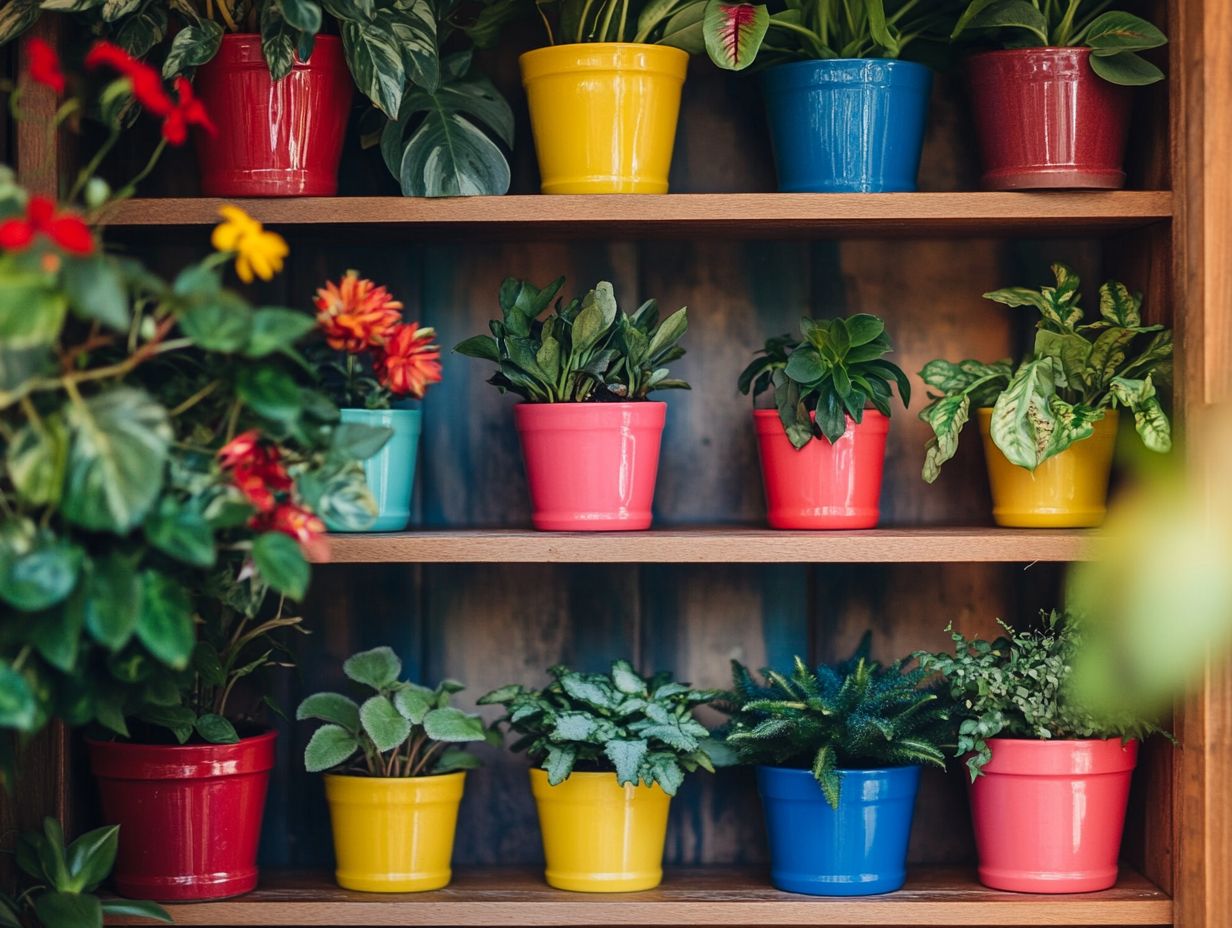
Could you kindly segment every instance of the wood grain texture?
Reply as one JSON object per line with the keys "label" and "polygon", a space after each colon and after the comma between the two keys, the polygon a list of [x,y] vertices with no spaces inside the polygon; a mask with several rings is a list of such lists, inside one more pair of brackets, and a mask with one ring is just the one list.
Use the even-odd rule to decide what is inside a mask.
{"label": "wood grain texture", "polygon": [[[70,160],[70,148],[64,132],[50,132],[60,102],[54,90],[26,79],[22,83],[20,107],[23,119],[15,124],[15,166],[19,181],[32,193],[58,197]],[[37,37],[54,45],[59,43],[63,25],[59,17],[42,17],[20,41],[16,63],[20,71],[25,66],[27,44]]]}
{"label": "wood grain texture", "polygon": [[[564,893],[547,888],[538,872],[521,870],[458,871],[450,888],[433,893],[384,895],[356,893],[338,889],[327,874],[267,874],[256,892],[231,901],[167,907],[178,925],[284,926],[391,926],[395,925],[518,926],[645,925],[650,926],[719,925],[798,926],[825,925],[870,926],[898,924],[960,926],[1169,925],[1173,904],[1157,888],[1130,870],[1123,872],[1116,887],[1106,892],[1064,896],[1035,896],[998,892],[982,888],[967,869],[921,868],[912,872],[904,889],[894,894],[857,898],[816,898],[779,892],[770,887],[764,872],[715,868],[668,871],[661,887],[641,893],[609,895]],[[141,924],[135,920],[115,920],[114,925]]]}

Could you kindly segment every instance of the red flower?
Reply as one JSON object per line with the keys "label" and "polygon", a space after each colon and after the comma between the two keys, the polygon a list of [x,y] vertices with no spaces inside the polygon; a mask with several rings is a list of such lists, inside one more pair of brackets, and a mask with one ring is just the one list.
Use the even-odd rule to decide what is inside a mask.
{"label": "red flower", "polygon": [[385,287],[374,286],[371,280],[359,278],[357,271],[351,270],[337,284],[329,282],[317,291],[315,305],[318,311],[317,320],[331,348],[352,353],[383,345],[400,321],[403,304],[393,299]]}
{"label": "red flower", "polygon": [[375,365],[375,371],[382,384],[398,395],[411,395],[422,399],[428,385],[442,381],[439,346],[431,343],[436,331],[430,327],[420,328],[417,323],[396,325]]}
{"label": "red flower", "polygon": [[270,513],[277,503],[276,493],[289,491],[294,484],[281,461],[281,455],[277,447],[263,442],[259,432],[255,430],[249,430],[237,436],[216,453],[222,470],[231,472],[232,482],[252,505],[261,513]]}
{"label": "red flower", "polygon": [[94,43],[85,58],[85,65],[90,68],[109,67],[129,80],[133,95],[146,110],[165,118],[171,115],[175,109],[175,103],[167,92],[158,71],[134,58],[118,46],[103,40]]}
{"label": "red flower", "polygon": [[276,531],[287,535],[298,541],[306,556],[317,561],[327,561],[329,557],[329,549],[328,542],[324,535],[326,526],[313,512],[305,507],[292,503],[281,503],[271,512],[254,517],[249,524],[255,531]]}
{"label": "red flower", "polygon": [[94,251],[94,241],[89,228],[81,218],[71,213],[56,213],[55,204],[48,198],[39,196],[29,198],[25,218],[10,218],[0,223],[0,248],[12,251],[22,251],[29,247],[40,234],[49,237],[61,250],[78,255],[88,255]]}
{"label": "red flower", "polygon": [[51,45],[41,38],[36,37],[31,39],[26,46],[29,54],[29,64],[27,72],[30,79],[51,89],[58,94],[63,93],[66,86],[66,80],[62,71],[58,55]]}
{"label": "red flower", "polygon": [[229,470],[244,462],[251,460],[261,441],[260,433],[254,428],[238,435],[217,452],[220,465],[224,470]]}
{"label": "red flower", "polygon": [[176,78],[175,87],[178,98],[173,110],[165,117],[162,128],[162,134],[168,143],[177,146],[182,145],[187,139],[187,130],[190,125],[200,126],[211,134],[215,134],[216,130],[201,101],[194,96],[191,83],[183,76]]}

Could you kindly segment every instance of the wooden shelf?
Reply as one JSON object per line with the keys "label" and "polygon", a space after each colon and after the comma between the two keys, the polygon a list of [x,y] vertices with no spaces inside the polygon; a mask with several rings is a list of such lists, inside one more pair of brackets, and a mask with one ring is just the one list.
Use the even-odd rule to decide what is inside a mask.
{"label": "wooden shelf", "polygon": [[967,528],[891,528],[855,531],[804,532],[742,527],[702,527],[614,533],[563,533],[508,529],[409,532],[377,534],[330,535],[331,562],[345,563],[790,563],[1056,562],[1088,560],[1092,532],[1084,530],[1026,530],[985,527]]}
{"label": "wooden shelf", "polygon": [[[722,235],[738,238],[810,236],[980,236],[1017,234],[1076,235],[1130,229],[1171,219],[1172,197],[1169,191],[1083,191],[1030,193],[966,192],[886,194],[703,194],[581,196],[515,196],[431,199],[388,197],[258,199],[238,201],[256,217],[274,228],[362,226],[404,236],[457,234],[469,238],[497,238],[513,233],[541,238],[626,235],[656,237]],[[223,200],[207,198],[135,199],[119,204],[104,220],[111,228],[194,227],[216,224]]]}
{"label": "wooden shelf", "polygon": [[[365,894],[338,889],[329,874],[279,873],[266,875],[257,891],[228,901],[168,906],[177,925],[220,926],[577,926],[588,925],[705,926],[736,925],[781,926],[841,925],[846,926],[909,925],[979,926],[1098,925],[1167,925],[1172,923],[1172,901],[1151,883],[1134,872],[1123,872],[1115,889],[1082,895],[1036,896],[991,891],[979,885],[970,870],[954,868],[917,868],[902,891],[881,896],[820,898],[783,893],[771,888],[763,872],[723,868],[669,870],[661,888],[633,894],[583,894],[559,892],[546,887],[538,871],[502,869],[458,872],[451,887],[437,892],[413,894]],[[149,924],[134,920],[117,920],[113,924]]]}

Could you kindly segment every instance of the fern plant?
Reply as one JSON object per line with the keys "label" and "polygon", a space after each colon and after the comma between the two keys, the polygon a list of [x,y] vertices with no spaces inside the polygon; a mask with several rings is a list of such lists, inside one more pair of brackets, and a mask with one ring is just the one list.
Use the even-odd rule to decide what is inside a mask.
{"label": "fern plant", "polygon": [[732,718],[725,730],[725,741],[742,763],[810,769],[831,808],[838,808],[842,770],[923,764],[944,768],[947,747],[953,743],[948,703],[935,688],[921,687],[929,672],[917,667],[909,670],[903,660],[886,667],[869,658],[870,635],[866,634],[854,654],[844,662],[812,668],[797,656],[790,676],[768,668],[762,671],[766,683],[760,685],[744,665],[732,660],[734,688],[725,701]]}

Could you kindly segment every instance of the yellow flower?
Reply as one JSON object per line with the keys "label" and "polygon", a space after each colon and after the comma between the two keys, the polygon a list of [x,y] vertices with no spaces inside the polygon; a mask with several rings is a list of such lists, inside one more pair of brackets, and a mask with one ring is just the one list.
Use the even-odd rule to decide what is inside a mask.
{"label": "yellow flower", "polygon": [[248,215],[243,209],[229,204],[219,209],[224,221],[214,228],[211,241],[216,251],[236,253],[235,269],[242,282],[251,283],[255,276],[267,281],[282,269],[283,262],[289,251],[286,241],[277,233],[264,230],[262,223]]}

